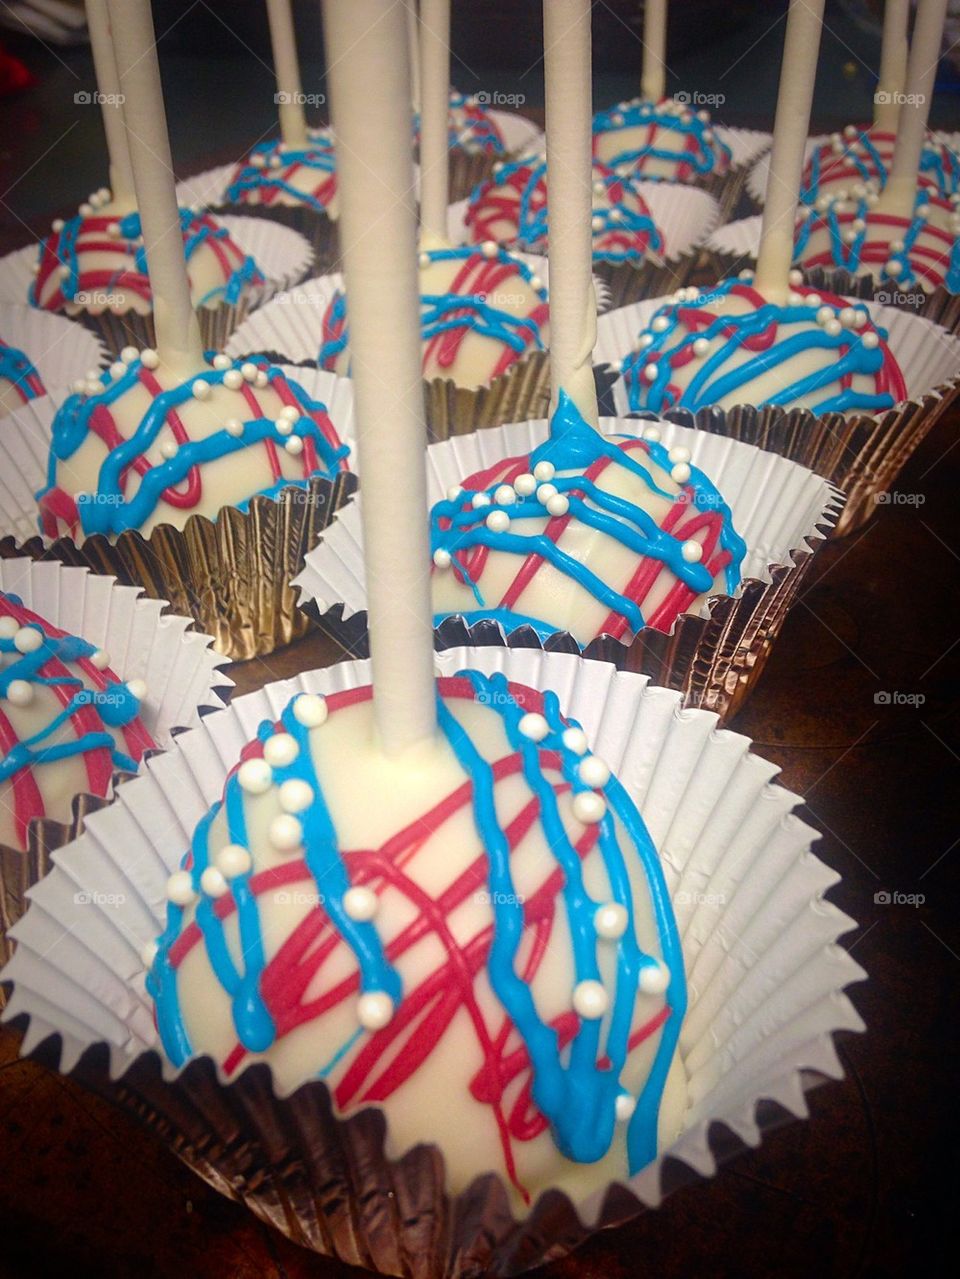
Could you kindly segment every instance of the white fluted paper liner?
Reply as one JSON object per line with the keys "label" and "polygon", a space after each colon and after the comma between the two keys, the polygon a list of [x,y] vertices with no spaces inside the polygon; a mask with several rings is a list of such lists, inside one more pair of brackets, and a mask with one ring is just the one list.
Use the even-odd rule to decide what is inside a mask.
{"label": "white fluted paper liner", "polygon": [[231,163],[218,166],[189,177],[179,182],[176,188],[178,206],[203,209],[214,208],[226,202],[226,190],[237,168],[236,164]]}
{"label": "white fluted paper liner", "polygon": [[758,158],[768,152],[772,142],[772,134],[758,130],[715,125],[714,130],[717,139],[730,148],[731,154],[730,170],[735,170],[754,164]]}
{"label": "white fluted paper liner", "polygon": [[[265,287],[257,291],[257,299],[262,299],[290,286],[309,272],[313,262],[313,250],[306,238],[290,228],[262,218],[228,215],[217,216],[243,252],[253,258],[267,281]],[[38,245],[30,245],[0,257],[0,301],[28,305],[29,291],[34,280],[33,267],[37,261]]]}
{"label": "white fluted paper liner", "polygon": [[62,316],[43,312],[29,306],[24,299],[22,304],[0,302],[0,338],[9,345],[23,352],[35,367],[47,393],[56,392],[70,387],[90,371],[103,368],[108,358],[104,344],[86,328]]}
{"label": "white fluted paper liner", "polygon": [[[46,485],[52,426],[58,406],[56,395],[29,402],[8,416],[0,433],[0,538],[12,536],[19,544],[38,534],[38,516],[35,493]],[[302,387],[311,398],[324,404],[342,442],[352,445],[355,435],[353,390],[351,381],[322,370],[278,365],[284,374]],[[356,470],[356,449],[351,453],[351,468]]]}
{"label": "white fluted paper liner", "polygon": [[[563,654],[486,648],[451,650],[436,657],[438,673],[451,674],[467,666],[557,693],[564,713],[581,721],[593,748],[606,760],[638,806],[660,855],[677,917],[689,987],[689,1009],[679,1044],[691,1101],[683,1132],[675,1144],[627,1184],[641,1202],[655,1206],[662,1198],[661,1173],[665,1158],[679,1159],[706,1177],[717,1169],[707,1129],[720,1121],[751,1146],[759,1141],[757,1105],[772,1100],[799,1118],[806,1114],[803,1091],[816,1081],[843,1076],[831,1035],[865,1028],[844,990],[866,974],[836,942],[856,924],[823,896],[840,878],[810,851],[817,833],[794,814],[802,799],[774,783],[777,767],[751,753],[749,739],[716,727],[716,716],[704,711],[681,711],[678,694],[650,685],[647,678]],[[1,975],[14,984],[5,1020],[24,1014],[30,1019],[22,1050],[28,1054],[51,1035],[60,1034],[59,1070],[69,1072],[91,1044],[106,1041],[112,1078],[118,1078],[140,1053],[159,1048],[139,952],[164,926],[166,877],[178,867],[192,829],[221,793],[226,774],[263,719],[275,719],[290,697],[304,690],[323,694],[369,682],[369,662],[349,662],[272,685],[236,700],[147,763],[144,776],[119,786],[115,804],[89,816],[83,836],[56,852],[54,869],[29,894],[32,905],[13,931],[18,950]],[[583,1223],[596,1222],[603,1194],[577,1206]],[[178,1073],[167,1063],[166,1079]]]}
{"label": "white fluted paper liner", "polygon": [[745,267],[750,266],[756,260],[759,250],[762,221],[762,215],[758,214],[730,222],[714,230],[705,242],[704,247],[709,251],[743,258]]}
{"label": "white fluted paper liner", "polygon": [[[953,382],[960,373],[960,339],[930,320],[902,310],[866,301],[866,305],[875,323],[888,330],[888,344],[903,373],[909,401],[914,401]],[[633,350],[639,335],[657,309],[671,301],[670,297],[658,297],[617,309],[599,317],[597,343],[594,350],[594,364],[608,364],[616,371],[625,356]],[[618,413],[630,413],[624,381],[619,377],[612,389],[614,405]]]}
{"label": "white fluted paper liner", "polygon": [[57,561],[37,562],[27,558],[0,560],[0,591],[20,596],[25,606],[54,626],[82,638],[109,653],[111,669],[125,681],[140,679],[146,684],[146,694],[141,700],[140,718],[158,746],[167,747],[173,742],[173,729],[196,726],[201,708],[223,706],[221,691],[234,683],[223,671],[227,659],[211,649],[212,638],[193,629],[192,619],[170,613],[165,602],[147,598],[140,587],[119,584],[111,577],[93,574],[86,567],[65,565]]}
{"label": "white fluted paper liner", "polygon": [[[666,448],[682,445],[690,450],[692,463],[707,473],[732,510],[732,522],[747,546],[740,577],[770,583],[772,566],[793,564],[793,552],[822,540],[821,526],[830,526],[841,503],[837,491],[829,483],[796,463],[737,440],[661,421],[657,423]],[[315,602],[321,614],[336,604],[344,604],[343,619],[366,609],[366,588],[360,517],[361,495],[341,508],[316,547],[307,554],[304,569],[292,583],[301,590],[301,601]],[[428,500],[431,505],[443,498],[451,487],[505,457],[528,454],[548,438],[549,422],[542,419],[509,425],[437,443],[427,449]],[[600,422],[600,429],[607,434],[636,435],[645,423],[607,417]],[[709,606],[705,600],[699,616],[709,617]]]}
{"label": "white fluted paper liner", "polygon": [[517,113],[487,107],[487,113],[500,132],[503,139],[506,151],[511,156],[522,156],[542,149],[545,144],[545,136],[541,129],[531,120]]}
{"label": "white fluted paper liner", "polygon": [[[671,262],[692,253],[716,228],[721,216],[720,205],[714,197],[700,189],[661,182],[647,181],[634,184],[649,208],[652,217],[665,242],[664,260]],[[460,200],[450,205],[448,212],[448,227],[451,240],[458,245],[471,242],[466,220],[470,200]],[[598,309],[605,309],[598,298]]]}

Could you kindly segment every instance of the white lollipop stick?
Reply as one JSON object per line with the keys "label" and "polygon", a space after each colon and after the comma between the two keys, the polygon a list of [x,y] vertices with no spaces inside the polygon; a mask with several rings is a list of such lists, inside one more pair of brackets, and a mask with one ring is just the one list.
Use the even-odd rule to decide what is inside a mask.
{"label": "white lollipop stick", "polygon": [[571,397],[585,420],[595,426],[600,422],[591,357],[596,338],[596,302],[592,272],[592,147],[591,0],[546,0],[543,6],[546,120],[550,317],[550,360],[552,407],[556,405],[561,389]]}
{"label": "white lollipop stick", "polygon": [[665,96],[665,72],[667,13],[667,0],[646,0],[644,11],[642,72],[641,77],[641,97],[647,101],[658,102]]}
{"label": "white lollipop stick", "polygon": [[447,209],[449,198],[448,112],[450,57],[450,0],[421,0],[419,30],[421,77],[420,143],[421,223],[424,231],[443,240],[447,237]]}
{"label": "white lollipop stick", "polygon": [[121,92],[105,0],[86,0],[86,16],[98,89],[101,96],[101,108],[109,161],[109,178],[113,204],[133,209],[135,205],[133,177],[124,122]]}
{"label": "white lollipop stick", "polygon": [[281,138],[284,145],[293,148],[303,148],[307,142],[307,132],[293,18],[290,0],[266,0],[273,58],[276,77]]}
{"label": "white lollipop stick", "polygon": [[909,14],[909,0],[885,0],[884,10],[880,68],[877,89],[874,100],[873,122],[876,127],[888,131],[896,131],[901,98],[905,88],[908,52],[907,30]]}
{"label": "white lollipop stick", "polygon": [[121,89],[125,96],[124,115],[152,296],[158,352],[163,363],[183,377],[205,367],[199,325],[191,300],[162,92],[150,0],[107,0]]}
{"label": "white lollipop stick", "polygon": [[793,255],[796,213],[813,97],[825,0],[790,0],[784,46],[758,259],[755,277],[756,288],[772,300],[783,302],[789,290],[789,273]]}
{"label": "white lollipop stick", "polygon": [[421,109],[421,87],[419,37],[419,24],[417,6],[417,0],[405,0],[405,9],[407,20],[408,47],[410,64],[411,84],[411,98],[414,112],[419,113]]}
{"label": "white lollipop stick", "polygon": [[900,108],[896,141],[888,180],[876,203],[876,211],[904,218],[911,218],[915,207],[918,173],[934,87],[948,0],[924,0],[918,8],[908,61],[905,99]]}
{"label": "white lollipop stick", "polygon": [[430,587],[425,459],[426,437],[422,383],[410,88],[404,10],[393,0],[324,0],[323,13],[335,141],[360,471],[364,477],[362,516],[374,698],[374,714],[381,750],[393,757],[434,735],[436,720]]}

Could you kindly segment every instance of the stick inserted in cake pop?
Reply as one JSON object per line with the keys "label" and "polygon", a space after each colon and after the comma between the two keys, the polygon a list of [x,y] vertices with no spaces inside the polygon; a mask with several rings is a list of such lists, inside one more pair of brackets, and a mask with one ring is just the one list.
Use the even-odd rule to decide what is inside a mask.
{"label": "stick inserted in cake pop", "polygon": [[411,95],[413,110],[419,114],[421,106],[421,88],[418,9],[417,0],[405,0],[404,6],[407,23],[407,33],[411,83]]}
{"label": "stick inserted in cake pop", "polygon": [[908,59],[905,96],[899,112],[896,142],[888,180],[875,205],[876,212],[907,218],[912,216],[916,199],[918,173],[933,93],[946,14],[947,0],[924,0],[919,6]]}
{"label": "stick inserted in cake pop", "polygon": [[643,50],[641,81],[641,98],[657,103],[664,97],[666,81],[665,59],[666,55],[667,0],[647,0],[644,7]]}
{"label": "stick inserted in cake pop", "polygon": [[550,358],[552,405],[555,409],[561,389],[571,398],[585,420],[596,427],[599,417],[592,363],[596,334],[596,301],[592,272],[592,145],[591,0],[549,0],[543,7],[545,61],[547,182],[549,217]]}
{"label": "stick inserted in cake pop", "polygon": [[106,0],[86,0],[86,15],[96,78],[101,100],[102,115],[109,162],[109,179],[112,196],[112,205],[120,209],[132,210],[135,206],[134,184],[123,114],[122,98],[107,9]]}
{"label": "stick inserted in cake pop", "polygon": [[880,70],[874,102],[873,122],[877,128],[892,132],[896,129],[902,95],[905,89],[908,54],[907,31],[910,5],[908,0],[885,0],[883,22]]}
{"label": "stick inserted in cake pop", "polygon": [[191,300],[159,70],[150,0],[107,0],[121,90],[125,96],[124,116],[153,302],[157,349],[162,363],[183,376],[205,367],[200,330]]}
{"label": "stick inserted in cake pop", "polygon": [[420,0],[419,40],[421,75],[420,144],[421,222],[423,230],[443,240],[447,238],[447,209],[449,197],[448,111],[450,60],[450,0]]}
{"label": "stick inserted in cake pop", "polygon": [[307,131],[293,17],[290,0],[267,0],[267,9],[274,66],[276,78],[280,129],[283,144],[288,147],[301,148],[307,144]]}
{"label": "stick inserted in cake pop", "polygon": [[359,467],[363,474],[363,533],[367,583],[375,720],[383,753],[394,756],[434,735],[436,720],[430,588],[425,459],[426,435],[421,368],[416,220],[413,193],[410,92],[404,8],[390,0],[324,0],[323,13],[341,205],[341,239],[349,314]]}
{"label": "stick inserted in cake pop", "polygon": [[794,249],[794,230],[815,82],[825,0],[790,0],[787,21],[760,244],[755,280],[756,288],[771,300],[783,303],[789,291],[789,275]]}

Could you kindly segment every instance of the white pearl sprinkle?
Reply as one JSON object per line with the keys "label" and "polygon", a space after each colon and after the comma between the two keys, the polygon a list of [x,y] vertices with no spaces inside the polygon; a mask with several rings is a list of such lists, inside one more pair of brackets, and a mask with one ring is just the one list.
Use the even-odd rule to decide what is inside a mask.
{"label": "white pearl sprinkle", "polygon": [[835,337],[841,333],[843,327],[838,319],[834,317],[824,325],[824,331],[828,336]]}
{"label": "white pearl sprinkle", "polygon": [[255,381],[258,371],[257,366],[251,362],[246,362],[241,365],[240,370],[243,378],[249,382]]}
{"label": "white pearl sprinkle", "polygon": [[579,821],[585,824],[594,824],[599,822],[606,813],[606,803],[602,795],[594,791],[583,791],[574,796],[572,808],[574,815]]}
{"label": "white pearl sprinkle", "polygon": [[302,823],[293,814],[283,813],[273,818],[269,824],[268,837],[270,844],[277,850],[283,852],[291,852],[302,845],[303,835]]}
{"label": "white pearl sprinkle", "polygon": [[144,944],[140,952],[140,958],[144,968],[150,971],[155,963],[159,948],[155,940],[151,940]]}
{"label": "white pearl sprinkle", "polygon": [[291,778],[281,784],[278,794],[281,807],[287,813],[298,813],[307,809],[312,803],[314,799],[314,790],[304,779]]}
{"label": "white pearl sprinkle", "polygon": [[444,548],[437,548],[434,552],[432,557],[434,565],[440,569],[445,569],[449,567],[452,561],[452,558],[449,551]]}
{"label": "white pearl sprinkle", "polygon": [[0,619],[0,638],[8,639],[12,639],[19,629],[19,624],[15,617],[9,616],[2,616]]}
{"label": "white pearl sprinkle", "polygon": [[344,893],[342,901],[344,912],[350,918],[359,922],[368,922],[374,918],[378,910],[379,900],[376,893],[366,886],[353,886]]}
{"label": "white pearl sprinkle", "polygon": [[232,879],[249,872],[252,865],[252,857],[247,848],[237,844],[229,844],[221,848],[214,858],[215,865],[226,879]]}
{"label": "white pearl sprinkle", "polygon": [[492,258],[497,256],[499,251],[499,246],[493,240],[486,240],[480,246],[482,255],[487,258]]}
{"label": "white pearl sprinkle", "polygon": [[885,265],[884,270],[889,276],[896,277],[903,273],[903,264],[899,261],[895,259],[889,259]]}
{"label": "white pearl sprinkle", "polygon": [[694,540],[688,540],[683,543],[681,547],[681,555],[685,562],[690,563],[697,563],[702,559],[703,553],[703,548],[702,544]]}
{"label": "white pearl sprinkle", "polygon": [[642,434],[644,439],[650,442],[655,443],[661,441],[661,432],[658,427],[651,425],[644,428]]}
{"label": "white pearl sprinkle", "polygon": [[236,390],[242,386],[243,382],[243,376],[239,369],[231,368],[224,373],[223,380],[223,384],[227,389]]}
{"label": "white pearl sprinkle", "polygon": [[535,476],[529,472],[524,473],[517,477],[513,483],[513,487],[516,494],[520,496],[530,496],[535,492],[537,484]]}
{"label": "white pearl sprinkle", "polygon": [[672,479],[679,484],[684,484],[689,480],[691,473],[691,467],[686,463],[679,463],[672,467],[670,474]]}
{"label": "white pearl sprinkle", "polygon": [[453,502],[457,501],[463,495],[463,489],[458,485],[454,485],[447,490],[446,495],[447,500]]}
{"label": "white pearl sprinkle", "polygon": [[25,654],[35,652],[43,645],[44,637],[40,630],[32,626],[24,626],[19,628],[13,638],[14,646],[20,653]]}
{"label": "white pearl sprinkle", "polygon": [[250,794],[256,795],[265,793],[271,786],[273,781],[272,770],[266,760],[259,758],[253,758],[245,761],[241,764],[237,774],[238,783],[242,790]]}
{"label": "white pearl sprinkle", "polygon": [[221,371],[231,368],[232,364],[231,358],[226,354],[221,352],[214,355],[212,363],[214,368]]}
{"label": "white pearl sprinkle", "polygon": [[290,733],[276,733],[265,741],[263,749],[263,757],[272,768],[279,768],[286,767],[294,761],[299,753],[299,747],[295,738]]}
{"label": "white pearl sprinkle", "polygon": [[868,349],[874,349],[878,347],[879,343],[879,336],[876,332],[871,330],[864,333],[861,340],[864,347]]}
{"label": "white pearl sprinkle", "polygon": [[302,415],[298,407],[290,404],[285,404],[280,410],[277,416],[281,419],[285,419],[295,424],[299,421]]}
{"label": "white pearl sprinkle", "polygon": [[541,481],[548,481],[552,480],[556,472],[554,464],[546,460],[542,460],[535,465],[533,473],[536,480]]}
{"label": "white pearl sprinkle", "polygon": [[474,495],[471,500],[471,506],[475,509],[480,509],[490,505],[491,500],[488,494],[484,492],[479,492]]}
{"label": "white pearl sprinkle", "polygon": [[52,229],[56,234],[63,230],[64,224],[64,219],[57,218],[52,221],[51,226]]}
{"label": "white pearl sprinkle", "polygon": [[228,884],[221,870],[215,866],[208,866],[201,875],[200,886],[203,893],[212,898],[218,898],[228,893]]}
{"label": "white pearl sprinkle", "polygon": [[635,1111],[637,1103],[636,1099],[631,1095],[626,1093],[622,1093],[616,1098],[615,1105],[615,1115],[618,1122],[624,1123],[629,1121],[632,1117]]}
{"label": "white pearl sprinkle", "polygon": [[284,446],[286,452],[293,456],[298,456],[303,452],[304,444],[302,437],[293,435],[285,441]]}
{"label": "white pearl sprinkle", "polygon": [[588,741],[586,735],[583,730],[577,727],[570,727],[565,729],[562,735],[562,741],[564,746],[575,754],[582,755],[588,750]]}
{"label": "white pearl sprinkle", "polygon": [[689,448],[682,446],[673,446],[668,453],[668,460],[672,463],[680,463],[689,462],[691,455]]}
{"label": "white pearl sprinkle", "polygon": [[650,326],[652,331],[655,333],[662,333],[669,327],[669,319],[665,316],[657,316],[652,322]]}
{"label": "white pearl sprinkle", "polygon": [[497,509],[492,511],[485,519],[485,525],[491,531],[497,533],[502,533],[508,530],[510,526],[510,518],[508,513],[502,509]]}
{"label": "white pearl sprinkle", "polygon": [[578,768],[578,776],[584,784],[593,788],[601,788],[607,784],[610,779],[611,771],[608,765],[602,759],[595,755],[589,755],[582,760]]}
{"label": "white pearl sprinkle", "polygon": [[795,268],[790,270],[788,277],[788,281],[791,285],[796,286],[802,285],[803,281],[803,272]]}
{"label": "white pearl sprinkle", "polygon": [[289,436],[292,431],[292,424],[288,418],[280,416],[274,422],[274,428],[279,435],[284,436]]}
{"label": "white pearl sprinkle", "polygon": [[184,907],[192,903],[195,897],[191,873],[185,870],[179,870],[171,875],[167,881],[166,894],[168,900],[175,905]]}
{"label": "white pearl sprinkle", "polygon": [[514,503],[517,495],[515,490],[512,485],[506,484],[502,484],[495,490],[494,497],[494,502],[501,505],[505,505]]}
{"label": "white pearl sprinkle", "polygon": [[702,336],[695,339],[693,343],[693,351],[696,356],[701,357],[707,354],[710,347],[710,343],[708,339]]}
{"label": "white pearl sprinkle", "polygon": [[243,424],[239,419],[231,418],[224,421],[224,430],[233,437],[240,437],[243,433],[244,428]]}
{"label": "white pearl sprinkle", "polygon": [[91,656],[89,660],[95,668],[102,671],[108,668],[110,664],[110,655],[105,649],[97,649]]}
{"label": "white pearl sprinkle", "polygon": [[308,728],[316,728],[323,724],[328,716],[328,709],[325,699],[321,696],[314,694],[300,694],[294,703],[293,708],[294,716],[300,724]]}
{"label": "white pearl sprinkle", "polygon": [[256,387],[261,389],[266,387],[269,382],[268,374],[262,370],[257,372],[253,382]]}
{"label": "white pearl sprinkle", "polygon": [[124,376],[126,372],[126,365],[122,360],[118,360],[110,365],[109,371],[111,378],[116,379]]}
{"label": "white pearl sprinkle", "polygon": [[362,1028],[373,1031],[383,1029],[392,1019],[394,1011],[393,1002],[389,995],[381,991],[364,993],[357,1001],[357,1016]]}
{"label": "white pearl sprinkle", "polygon": [[160,447],[160,451],[163,457],[170,459],[174,458],[178,451],[178,446],[175,440],[168,439],[161,442]]}
{"label": "white pearl sprinkle", "polygon": [[656,962],[641,967],[638,984],[641,992],[647,994],[661,994],[665,992],[669,983],[669,972],[664,966]]}
{"label": "white pearl sprinkle", "polygon": [[557,495],[558,491],[555,485],[548,482],[540,485],[536,492],[537,500],[544,505],[553,497]]}
{"label": "white pearl sprinkle", "polygon": [[839,320],[842,326],[846,328],[851,328],[855,327],[857,313],[853,307],[843,307],[839,313]]}
{"label": "white pearl sprinkle", "polygon": [[146,683],[140,679],[131,679],[126,682],[126,686],[129,692],[136,700],[141,701],[146,697],[147,691]]}
{"label": "white pearl sprinkle", "polygon": [[145,348],[140,354],[140,361],[143,366],[150,370],[156,369],[159,365],[160,361],[158,353],[154,350],[150,348]]}
{"label": "white pearl sprinkle", "polygon": [[606,1013],[609,1003],[607,992],[599,981],[590,979],[579,982],[574,988],[572,1002],[574,1009],[580,1017],[586,1020],[595,1020],[600,1018]]}
{"label": "white pearl sprinkle", "polygon": [[128,365],[136,361],[139,357],[139,352],[136,347],[130,345],[124,347],[120,353],[120,358],[124,363]]}
{"label": "white pearl sprinkle", "polygon": [[594,915],[594,925],[599,936],[606,940],[616,940],[624,935],[629,922],[628,913],[625,907],[619,903],[610,902],[599,905]]}
{"label": "white pearl sprinkle", "polygon": [[528,712],[522,716],[518,726],[520,734],[530,740],[537,742],[544,740],[549,732],[549,726],[544,716],[536,712]]}
{"label": "white pearl sprinkle", "polygon": [[556,493],[547,500],[545,504],[548,513],[553,517],[561,517],[567,514],[569,509],[569,500],[564,494]]}
{"label": "white pearl sprinkle", "polygon": [[658,372],[658,367],[655,362],[651,362],[644,367],[642,375],[645,381],[652,383],[657,380]]}
{"label": "white pearl sprinkle", "polygon": [[28,681],[20,679],[14,679],[7,686],[6,697],[13,705],[23,707],[30,705],[33,700],[34,694],[33,686]]}
{"label": "white pearl sprinkle", "polygon": [[832,307],[827,306],[823,306],[818,309],[816,317],[817,323],[824,326],[829,320],[834,319],[835,313]]}

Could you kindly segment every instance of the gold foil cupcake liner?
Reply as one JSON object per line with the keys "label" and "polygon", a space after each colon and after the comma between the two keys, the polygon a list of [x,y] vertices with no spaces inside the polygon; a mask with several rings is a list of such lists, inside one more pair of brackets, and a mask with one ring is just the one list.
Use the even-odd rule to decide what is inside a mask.
{"label": "gold foil cupcake liner", "polygon": [[288,1096],[275,1094],[267,1065],[255,1063],[234,1082],[223,1081],[209,1058],[197,1058],[179,1072],[162,1063],[139,951],[162,928],[166,877],[180,863],[184,836],[199,820],[254,726],[299,691],[327,693],[369,682],[369,663],[350,663],[303,675],[235,700],[146,766],[151,781],[122,784],[115,804],[90,816],[83,836],[58,854],[52,872],[30,893],[31,908],[15,929],[18,951],[0,977],[14,985],[6,1018],[25,1030],[22,1052],[86,1083],[141,1121],[207,1182],[303,1246],[354,1265],[415,1279],[472,1279],[487,1272],[507,1277],[565,1254],[593,1233],[635,1216],[693,1178],[711,1176],[737,1149],[758,1144],[767,1126],[807,1114],[804,1089],[843,1074],[832,1036],[864,1028],[844,989],[865,974],[836,942],[854,924],[823,895],[839,878],[810,851],[816,833],[795,815],[800,799],[772,782],[778,769],[752,754],[747,738],[718,729],[713,714],[681,710],[679,696],[606,664],[560,654],[490,648],[438,654],[438,672],[449,675],[468,666],[558,694],[563,712],[576,718],[635,800],[660,855],[683,947],[690,999],[679,1048],[691,1100],[679,1138],[642,1172],[574,1204],[564,1192],[549,1190],[518,1220],[497,1173],[480,1174],[461,1194],[447,1192],[442,1152],[430,1143],[391,1153],[383,1113],[374,1107],[341,1117],[323,1081],[310,1081]]}
{"label": "gold foil cupcake liner", "polygon": [[[452,202],[467,199],[477,185],[489,177],[498,163],[510,163],[542,148],[544,144],[544,134],[532,121],[514,112],[488,109],[488,114],[500,133],[505,149],[503,153],[470,152],[458,146],[449,149],[449,197]],[[482,94],[480,106],[487,106],[482,100]]]}
{"label": "gold foil cupcake liner", "polygon": [[[45,484],[51,426],[55,408],[45,400],[11,414],[0,437],[0,558],[23,556],[89,567],[94,573],[112,575],[124,583],[140,586],[153,599],[169,601],[175,612],[193,618],[202,631],[212,636],[216,651],[236,661],[265,655],[305,634],[311,624],[298,608],[291,581],[302,566],[305,554],[356,486],[355,475],[342,472],[332,479],[314,475],[306,487],[287,487],[277,497],[255,496],[244,511],[226,506],[214,519],[192,514],[181,529],[161,524],[147,537],[129,529],[113,540],[97,534],[78,543],[71,538],[45,539],[36,534],[37,509],[33,494]],[[349,442],[353,429],[353,396],[350,382],[316,370],[284,368],[314,399],[324,404],[342,439]]]}
{"label": "gold foil cupcake liner", "polygon": [[[85,569],[21,559],[0,559],[0,591],[18,596],[26,606],[54,626],[85,639],[111,654],[112,669],[123,680],[142,679],[147,687],[141,706],[141,720],[158,747],[170,746],[176,730],[197,725],[202,709],[222,707],[223,693],[232,683],[223,672],[224,660],[212,650],[210,636],[195,632],[191,619],[174,615],[164,604],[145,598],[141,591],[89,573]],[[81,833],[86,815],[110,802],[112,789],[125,774],[117,773],[106,797],[80,793],[73,798],[71,815],[67,820],[37,819],[29,824],[27,849],[0,844],[0,960],[10,956],[6,933],[25,908],[25,893],[50,869],[52,852]]]}
{"label": "gold foil cupcake liner", "polygon": [[[689,447],[694,464],[708,474],[732,510],[733,524],[748,547],[736,594],[711,596],[700,614],[682,614],[669,635],[646,628],[629,645],[604,634],[585,646],[561,629],[542,640],[530,625],[508,631],[493,618],[470,624],[454,615],[440,622],[434,635],[437,648],[505,646],[511,649],[540,648],[600,659],[622,669],[647,674],[661,685],[682,693],[684,705],[712,710],[724,722],[740,708],[755,685],[815,553],[839,516],[843,498],[831,484],[795,463],[746,443],[658,421],[665,445]],[[301,591],[301,605],[351,657],[367,655],[366,589],[359,498],[344,507],[308,557],[294,585]],[[432,504],[466,477],[506,457],[528,454],[548,437],[548,422],[542,420],[518,423],[477,435],[456,437],[428,449],[428,498]],[[601,419],[601,430],[611,434],[636,434],[643,425],[633,420]]]}
{"label": "gold foil cupcake liner", "polygon": [[[787,409],[777,406],[738,406],[725,410],[711,406],[697,411],[669,410],[665,418],[775,452],[821,475],[846,494],[846,503],[832,534],[845,537],[865,525],[894,483],[911,455],[960,395],[960,338],[931,321],[902,309],[869,303],[875,321],[888,330],[888,344],[901,366],[909,398],[880,414],[816,414],[804,409]],[[595,362],[615,374],[655,311],[671,299],[661,297],[608,313],[599,319]],[[617,414],[632,413],[623,380],[618,375],[610,393]]]}

